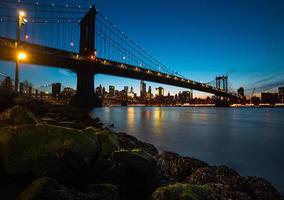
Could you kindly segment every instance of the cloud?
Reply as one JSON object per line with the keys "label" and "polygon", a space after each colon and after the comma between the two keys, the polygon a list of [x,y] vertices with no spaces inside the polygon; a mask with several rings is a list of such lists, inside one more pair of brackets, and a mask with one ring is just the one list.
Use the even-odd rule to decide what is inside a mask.
{"label": "cloud", "polygon": [[275,74],[269,77],[261,79],[255,82],[255,84],[266,82],[267,82],[283,75],[284,75],[284,72],[280,72],[282,73]]}
{"label": "cloud", "polygon": [[59,73],[66,76],[70,76],[71,74],[72,73],[68,70],[59,69],[59,71],[58,69]]}
{"label": "cloud", "polygon": [[267,84],[257,87],[256,86],[256,91],[259,92],[265,91],[273,89],[276,89],[278,87],[284,86],[284,80],[279,80],[281,81],[278,81]]}

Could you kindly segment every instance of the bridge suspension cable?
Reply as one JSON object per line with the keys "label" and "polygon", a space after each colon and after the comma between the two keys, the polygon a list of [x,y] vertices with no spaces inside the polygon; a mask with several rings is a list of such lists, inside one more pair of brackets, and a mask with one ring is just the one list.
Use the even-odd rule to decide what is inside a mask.
{"label": "bridge suspension cable", "polygon": [[[148,68],[154,70],[168,73],[172,75],[181,77],[186,78],[179,74],[174,70],[164,64],[139,45],[130,37],[123,32],[106,17],[102,13],[98,12],[96,24],[96,31],[97,35],[96,42],[96,47],[98,55],[103,58],[108,59],[114,60],[114,58],[118,59],[117,61],[124,63],[138,66]],[[110,54],[111,55],[105,53],[109,51],[107,48],[114,48],[114,53]]]}

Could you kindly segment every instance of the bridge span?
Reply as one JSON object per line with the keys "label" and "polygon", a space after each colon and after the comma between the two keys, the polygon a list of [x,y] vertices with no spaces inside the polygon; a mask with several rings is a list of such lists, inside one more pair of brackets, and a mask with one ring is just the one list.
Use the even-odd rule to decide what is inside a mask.
{"label": "bridge span", "polygon": [[[18,52],[23,51],[28,55],[26,59],[21,62],[28,64],[61,68],[71,70],[77,74],[77,93],[72,101],[75,105],[87,107],[93,106],[95,102],[94,83],[94,74],[105,74],[148,81],[186,88],[213,94],[217,96],[235,99],[242,99],[239,95],[222,88],[188,79],[177,74],[170,73],[167,71],[157,70],[137,64],[134,62],[126,62],[124,55],[122,60],[98,56],[95,47],[95,35],[100,33],[100,28],[96,26],[95,19],[97,15],[97,11],[93,5],[80,22],[80,37],[79,52],[75,52],[67,50],[52,47],[42,44],[38,44],[25,41],[21,41],[20,45],[17,44],[17,40],[7,37],[0,36],[0,60],[15,62],[17,61]],[[122,46],[123,54],[127,55],[138,63],[142,62],[133,52],[129,52],[124,49],[126,48]],[[108,39],[112,41],[112,39],[105,36],[104,39]],[[152,63],[156,62],[156,59],[152,59]],[[160,70],[161,63],[158,62]]]}

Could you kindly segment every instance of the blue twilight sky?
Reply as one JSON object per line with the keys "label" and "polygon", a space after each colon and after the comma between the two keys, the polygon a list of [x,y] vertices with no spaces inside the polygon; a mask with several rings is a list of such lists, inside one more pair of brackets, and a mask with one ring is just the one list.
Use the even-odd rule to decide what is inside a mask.
{"label": "blue twilight sky", "polygon": [[[258,91],[274,90],[279,86],[284,86],[284,0],[278,0],[118,0],[96,0],[94,2],[101,13],[110,18],[112,22],[147,50],[164,63],[190,79],[205,82],[213,80],[216,75],[228,74],[233,88],[244,86],[249,93],[252,88],[256,87]],[[21,79],[31,80],[35,86],[58,81],[63,83],[63,85],[75,87],[76,83],[75,74],[55,68],[40,68],[33,66],[21,66]],[[124,85],[133,86],[138,93],[140,81],[103,75],[96,75],[95,80],[96,85],[102,84],[103,86],[114,85],[121,90]],[[11,75],[14,73],[14,65],[1,63],[0,72]],[[91,5],[93,1],[58,1],[49,2],[76,4]],[[168,90],[174,93],[184,89],[168,86],[163,86]],[[156,88],[161,84],[147,83]],[[206,95],[195,91],[196,95]]]}

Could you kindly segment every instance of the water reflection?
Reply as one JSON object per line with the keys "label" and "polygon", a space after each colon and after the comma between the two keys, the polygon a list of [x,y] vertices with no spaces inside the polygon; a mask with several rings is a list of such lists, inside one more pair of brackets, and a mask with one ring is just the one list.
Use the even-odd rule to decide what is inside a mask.
{"label": "water reflection", "polygon": [[[127,110],[127,115],[129,129],[130,128],[132,129],[135,128],[135,109],[132,107],[128,107]],[[124,117],[123,115],[122,118]]]}
{"label": "water reflection", "polygon": [[114,107],[110,108],[99,108],[94,110],[94,115],[102,119],[103,122],[115,124],[115,130],[126,132],[144,141],[152,143],[161,149],[174,151],[184,155],[190,156],[205,160],[211,164],[223,164],[228,165],[234,168],[244,175],[256,175],[264,177],[272,182],[280,191],[284,192],[284,173],[283,169],[284,163],[284,158],[282,154],[284,150],[284,134],[282,133],[284,129],[284,109],[239,109],[217,108],[153,107]]}

